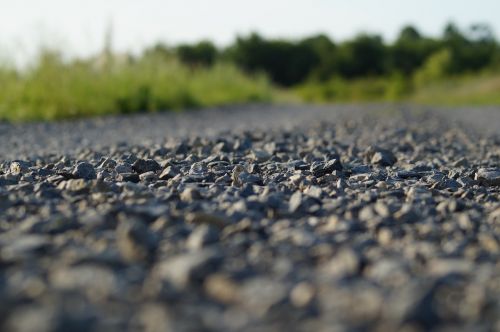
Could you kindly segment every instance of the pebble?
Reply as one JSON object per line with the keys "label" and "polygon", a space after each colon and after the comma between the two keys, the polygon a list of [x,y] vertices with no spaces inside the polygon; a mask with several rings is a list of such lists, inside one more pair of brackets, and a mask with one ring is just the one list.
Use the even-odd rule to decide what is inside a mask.
{"label": "pebble", "polygon": [[[342,117],[272,130],[245,130],[234,127],[225,132],[203,136],[194,129],[175,140],[167,137],[164,141],[132,143],[141,131],[119,144],[75,148],[67,153],[53,153],[53,149],[36,149],[36,156],[20,154],[0,163],[0,330],[95,331],[160,330],[185,331],[328,331],[457,330],[457,321],[464,329],[494,331],[499,325],[500,292],[498,287],[500,238],[499,139],[482,132],[474,132],[466,124],[451,125],[432,113],[416,114],[405,111],[377,118],[370,113],[369,119],[355,116],[358,105]],[[140,128],[149,130],[152,122]]]}
{"label": "pebble", "polygon": [[477,171],[475,179],[485,185],[492,186],[500,186],[500,169],[496,168],[481,168]]}
{"label": "pebble", "polygon": [[155,172],[161,169],[161,166],[155,160],[149,159],[146,160],[142,159],[137,159],[132,165],[132,169],[135,171],[140,174],[148,172]]}
{"label": "pebble", "polygon": [[92,180],[97,178],[97,175],[94,167],[92,164],[85,162],[81,162],[76,165],[72,173],[76,178],[78,178],[86,180]]}

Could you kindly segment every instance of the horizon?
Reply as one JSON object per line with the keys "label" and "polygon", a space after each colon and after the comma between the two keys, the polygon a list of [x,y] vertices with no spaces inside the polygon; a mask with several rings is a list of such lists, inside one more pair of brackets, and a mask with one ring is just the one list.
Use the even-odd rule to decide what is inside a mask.
{"label": "horizon", "polygon": [[275,0],[271,3],[261,0],[249,4],[245,3],[236,4],[228,0],[218,0],[208,3],[198,0],[187,0],[181,3],[171,1],[147,0],[140,4],[130,0],[124,1],[111,0],[103,4],[96,0],[89,0],[75,12],[75,6],[61,0],[51,0],[41,3],[34,0],[24,0],[4,6],[0,19],[0,57],[12,60],[17,64],[31,61],[42,46],[63,48],[66,57],[86,57],[97,53],[102,50],[107,33],[111,30],[113,51],[120,53],[138,54],[146,48],[158,43],[170,45],[195,42],[201,40],[209,40],[219,47],[224,47],[233,42],[237,36],[256,32],[267,38],[297,39],[317,34],[324,34],[335,41],[347,40],[360,33],[380,34],[386,43],[393,41],[404,26],[409,25],[415,26],[424,36],[439,37],[447,23],[453,22],[463,30],[475,23],[487,23],[491,28],[495,37],[499,36],[500,27],[495,19],[496,13],[500,12],[500,3],[493,0],[482,0],[481,5],[445,0],[438,4],[428,0],[423,0],[416,4],[404,4],[394,0],[384,0],[377,3],[370,3],[366,0],[356,0],[348,4],[337,1],[316,0],[312,2]]}

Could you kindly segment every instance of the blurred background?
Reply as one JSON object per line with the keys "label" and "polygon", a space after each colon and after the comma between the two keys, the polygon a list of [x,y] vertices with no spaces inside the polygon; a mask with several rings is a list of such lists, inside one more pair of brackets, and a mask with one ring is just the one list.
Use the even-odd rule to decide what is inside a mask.
{"label": "blurred background", "polygon": [[226,0],[141,1],[123,0],[98,1],[28,0],[10,1],[0,0],[0,119],[12,121],[47,120],[97,115],[194,109],[224,105],[261,102],[294,103],[398,102],[443,105],[500,105],[500,49],[497,37],[500,30],[500,2],[496,0],[424,0],[411,2],[396,0],[371,1],[367,0],[284,0],[241,2]]}

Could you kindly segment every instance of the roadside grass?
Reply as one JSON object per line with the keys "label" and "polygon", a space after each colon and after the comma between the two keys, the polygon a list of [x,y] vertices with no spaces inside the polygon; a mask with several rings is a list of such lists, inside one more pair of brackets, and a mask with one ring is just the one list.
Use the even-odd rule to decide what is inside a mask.
{"label": "roadside grass", "polygon": [[468,105],[485,106],[500,105],[500,74],[485,73],[478,75],[469,75],[457,78],[434,83],[420,89],[410,96],[409,101],[420,104],[433,104],[449,106],[457,106]]}
{"label": "roadside grass", "polygon": [[492,71],[490,72],[471,74],[454,77],[445,77],[438,80],[431,80],[425,83],[415,84],[412,79],[405,79],[398,76],[387,78],[366,78],[349,81],[335,78],[323,83],[311,82],[298,86],[294,90],[301,100],[312,103],[352,102],[356,103],[371,102],[411,102],[409,103],[443,106],[487,106],[500,105],[500,73]]}
{"label": "roadside grass", "polygon": [[272,87],[265,75],[247,75],[231,64],[219,63],[211,67],[189,67],[182,64],[175,58],[155,55],[144,56],[139,59],[119,59],[112,56],[104,59],[64,62],[56,52],[44,52],[33,66],[22,72],[7,68],[0,69],[0,119],[13,121],[52,120],[60,119],[137,112],[151,112],[216,106],[229,104],[253,102],[270,102],[273,97]]}

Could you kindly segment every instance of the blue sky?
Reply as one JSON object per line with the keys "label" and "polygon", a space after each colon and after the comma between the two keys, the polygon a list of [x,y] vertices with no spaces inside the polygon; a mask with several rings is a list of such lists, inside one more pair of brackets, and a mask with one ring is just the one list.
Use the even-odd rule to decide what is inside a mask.
{"label": "blue sky", "polygon": [[486,22],[493,26],[496,36],[500,36],[500,0],[421,0],[417,1],[397,0],[258,0],[248,1],[226,0],[88,0],[82,1],[60,0],[0,0],[0,55],[22,59],[30,57],[42,44],[63,47],[68,55],[85,55],[93,53],[102,48],[105,29],[110,23],[113,28],[113,45],[116,50],[138,52],[144,47],[159,41],[170,43],[187,42],[208,38],[220,45],[229,44],[236,35],[256,31],[271,37],[300,37],[323,31],[336,40],[349,38],[362,30],[382,34],[387,41],[393,39],[402,26],[409,23],[416,25],[422,32],[432,35],[438,35],[446,22],[453,20],[461,26],[467,26],[476,22]]}

